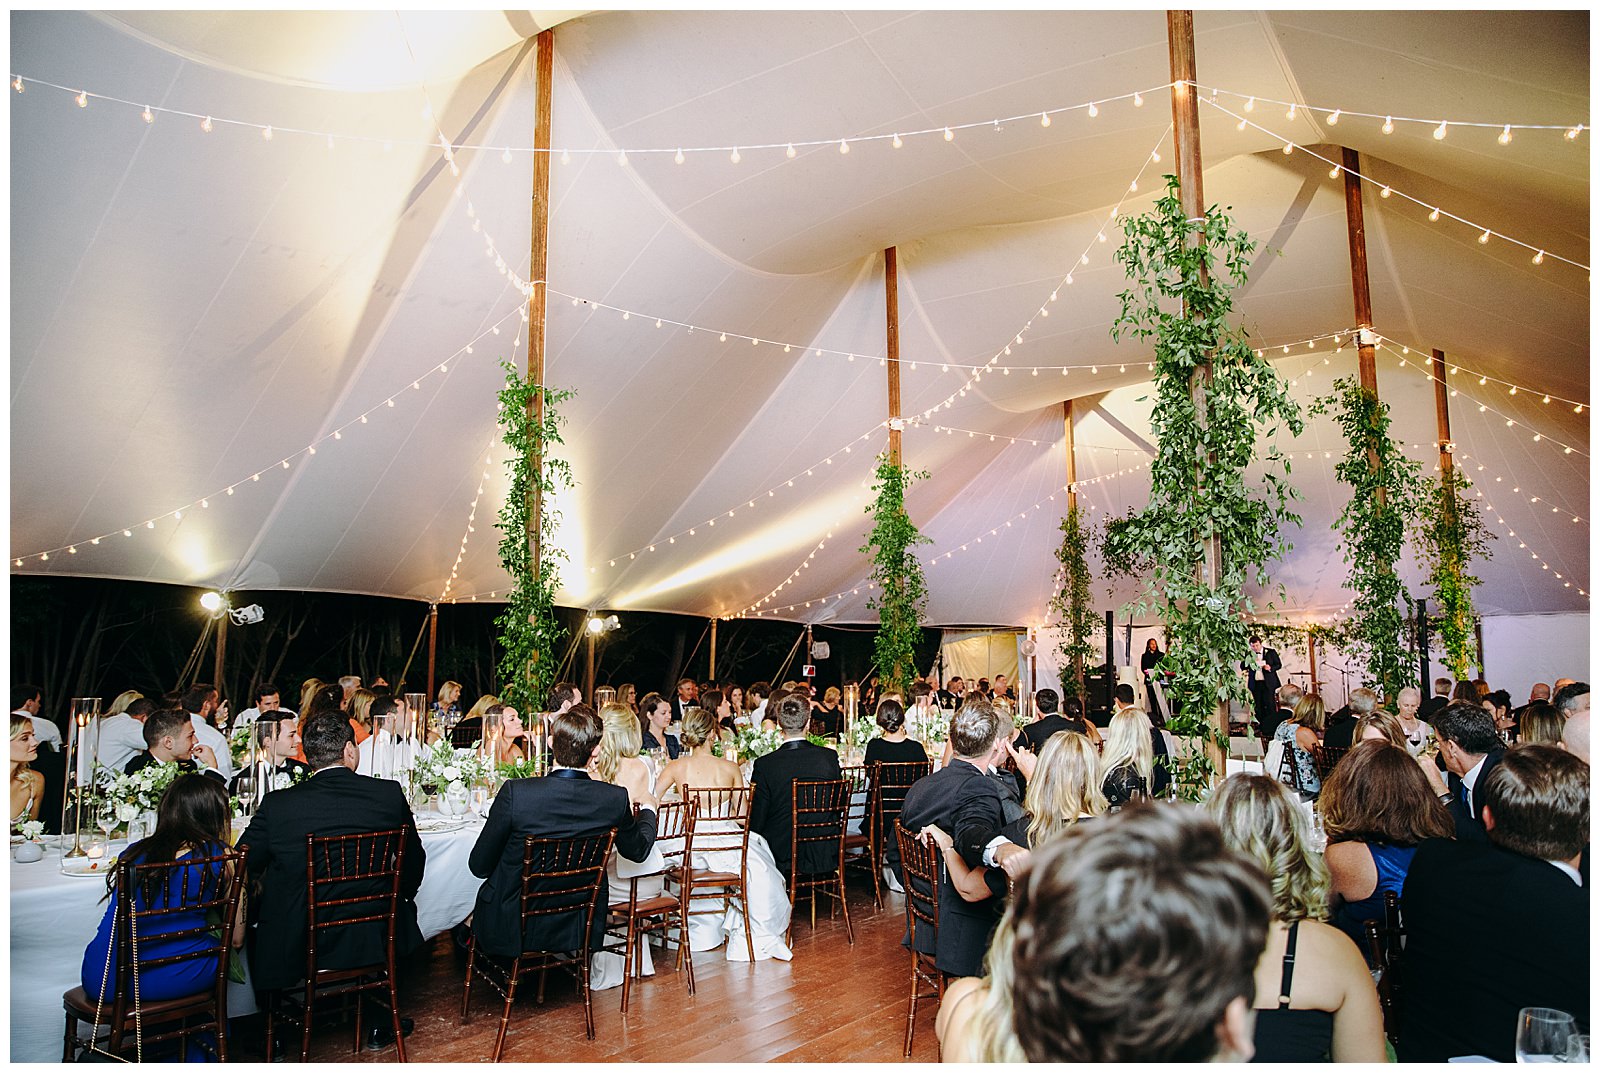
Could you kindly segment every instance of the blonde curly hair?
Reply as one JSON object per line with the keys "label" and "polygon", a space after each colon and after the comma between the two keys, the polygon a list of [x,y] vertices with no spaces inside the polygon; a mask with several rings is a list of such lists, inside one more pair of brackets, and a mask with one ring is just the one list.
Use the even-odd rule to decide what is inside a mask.
{"label": "blonde curly hair", "polygon": [[1271,880],[1274,919],[1285,924],[1302,920],[1327,921],[1330,878],[1321,856],[1310,851],[1307,816],[1291,792],[1282,784],[1266,776],[1240,774],[1225,779],[1204,806],[1220,826],[1226,845],[1256,861]]}
{"label": "blonde curly hair", "polygon": [[599,714],[603,725],[603,732],[596,764],[596,772],[605,782],[614,783],[622,758],[638,757],[642,747],[642,729],[637,716],[626,705],[613,701],[603,706]]}

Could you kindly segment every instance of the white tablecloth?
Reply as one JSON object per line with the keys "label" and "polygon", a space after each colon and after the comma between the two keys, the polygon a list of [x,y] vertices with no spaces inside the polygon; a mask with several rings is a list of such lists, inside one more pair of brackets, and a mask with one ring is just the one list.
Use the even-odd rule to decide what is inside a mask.
{"label": "white tablecloth", "polygon": [[[59,872],[60,853],[51,847],[40,862],[25,864],[10,862],[10,1061],[59,1062],[65,1021],[60,996],[80,983],[82,956],[106,909],[104,877],[70,877]],[[481,881],[471,875],[466,861],[483,823],[475,818],[457,829],[419,833],[428,858],[417,900],[419,925],[425,939],[431,938],[465,919],[472,909]],[[254,996],[248,985],[230,985],[229,1016],[242,1016],[257,1011]],[[113,843],[113,850],[120,850],[124,843]]]}

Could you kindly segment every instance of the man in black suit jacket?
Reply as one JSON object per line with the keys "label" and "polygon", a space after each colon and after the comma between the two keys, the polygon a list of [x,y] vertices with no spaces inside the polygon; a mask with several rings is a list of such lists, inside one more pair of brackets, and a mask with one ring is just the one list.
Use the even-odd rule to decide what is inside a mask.
{"label": "man in black suit jacket", "polygon": [[1529,745],[1507,752],[1499,765],[1479,782],[1486,841],[1425,840],[1419,847],[1409,869],[1401,900],[1408,940],[1400,971],[1398,1058],[1404,1062],[1440,1062],[1463,1055],[1481,1055],[1498,1062],[1514,1061],[1517,1014],[1524,1007],[1549,1007],[1573,1014],[1580,1032],[1588,1032],[1590,921],[1587,893],[1580,881],[1576,860],[1589,836],[1589,767],[1575,756],[1551,746]]}
{"label": "man in black suit jacket", "polygon": [[[755,760],[752,772],[753,789],[749,828],[767,840],[780,873],[787,879],[793,859],[793,783],[798,780],[832,780],[841,778],[838,755],[835,750],[812,744],[803,737],[811,715],[810,702],[803,696],[790,694],[777,701],[775,716],[786,741],[777,749]],[[827,873],[837,867],[836,852],[824,843],[808,843],[798,863],[798,871],[803,874]]]}
{"label": "man in black suit jacket", "polygon": [[[589,770],[598,754],[603,733],[602,719],[581,704],[556,716],[551,725],[552,769],[547,777],[508,780],[497,796],[467,862],[473,875],[483,877],[471,923],[474,941],[483,952],[510,958],[524,951],[572,952],[584,948],[581,913],[533,917],[524,928],[521,912],[522,865],[526,838],[576,839],[600,835],[615,828],[614,848],[630,861],[644,862],[656,839],[658,802],[646,792],[634,802],[625,788],[592,778]],[[600,947],[609,889],[602,874],[588,940],[589,950]]]}
{"label": "man in black suit jacket", "polygon": [[1434,695],[1422,704],[1419,710],[1419,717],[1427,722],[1432,723],[1434,715],[1450,703],[1450,695],[1452,688],[1452,679],[1442,677],[1434,680]]}
{"label": "man in black suit jacket", "polygon": [[1082,729],[1082,722],[1075,724],[1058,713],[1059,697],[1055,690],[1046,688],[1035,693],[1035,701],[1038,717],[1018,733],[1013,743],[1016,748],[1026,748],[1037,754],[1049,738],[1059,732]]}
{"label": "man in black suit jacket", "polygon": [[1258,718],[1258,731],[1263,742],[1271,742],[1279,725],[1292,718],[1294,710],[1304,696],[1304,692],[1299,685],[1292,682],[1281,685],[1278,690],[1276,709],[1264,719]]}
{"label": "man in black suit jacket", "polygon": [[[933,824],[950,833],[954,842],[949,852],[958,853],[969,868],[991,867],[997,888],[1004,890],[1004,878],[999,872],[1011,858],[1027,851],[1000,835],[1005,822],[1005,788],[989,775],[1009,736],[1002,737],[1003,721],[988,702],[975,700],[966,702],[951,721],[950,740],[954,756],[949,764],[914,784],[906,796],[899,822],[909,831],[920,832]],[[955,889],[946,870],[939,894],[940,923],[936,950],[925,944],[926,931],[918,933],[918,949],[925,953],[934,953],[937,967],[956,976],[980,976],[984,953],[1004,907],[1002,897],[969,903]]]}
{"label": "man in black suit jacket", "polygon": [[1449,796],[1446,804],[1455,822],[1457,839],[1482,840],[1487,836],[1481,813],[1481,790],[1489,774],[1501,763],[1505,751],[1488,712],[1480,706],[1467,702],[1452,702],[1436,713],[1433,722],[1440,758],[1446,771]]}
{"label": "man in black suit jacket", "polygon": [[699,702],[699,687],[694,679],[686,677],[680,679],[677,685],[677,690],[671,701],[674,722],[681,724],[685,707],[697,706]]}
{"label": "man in black suit jacket", "polygon": [[[290,989],[304,978],[307,946],[307,838],[402,829],[404,846],[396,938],[397,957],[413,950],[424,941],[417,926],[415,896],[423,878],[425,852],[416,831],[411,810],[398,783],[356,774],[358,755],[348,717],[336,710],[308,718],[301,743],[314,774],[302,783],[267,795],[236,845],[247,853],[249,876],[261,889],[254,901],[260,911],[251,958],[252,980],[258,991]],[[339,927],[319,938],[319,964],[330,969],[380,963],[385,959],[385,928],[379,924]]]}
{"label": "man in black suit jacket", "polygon": [[1261,636],[1253,636],[1249,638],[1250,658],[1241,662],[1240,667],[1246,674],[1253,699],[1258,724],[1266,722],[1275,710],[1276,693],[1281,684],[1278,673],[1282,665],[1279,656],[1274,649],[1264,647]]}

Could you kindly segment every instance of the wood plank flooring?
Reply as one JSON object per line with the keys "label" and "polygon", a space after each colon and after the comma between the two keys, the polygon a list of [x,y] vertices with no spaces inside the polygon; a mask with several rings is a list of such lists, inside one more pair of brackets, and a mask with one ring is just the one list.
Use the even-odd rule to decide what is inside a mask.
{"label": "wood plank flooring", "polygon": [[[531,984],[519,998],[511,1018],[504,1062],[637,1062],[902,1061],[909,984],[908,955],[900,944],[904,923],[903,899],[886,891],[884,909],[874,909],[870,890],[858,885],[849,892],[856,944],[847,944],[842,917],[828,921],[821,906],[816,932],[810,932],[804,903],[796,916],[793,962],[729,963],[720,949],[695,955],[696,995],[688,997],[682,975],[671,970],[671,959],[657,958],[657,976],[635,982],[626,1019],[620,1012],[620,988],[594,994],[596,1040],[585,1039],[581,1004],[571,979],[551,972],[545,1006],[536,1005]],[[474,984],[473,1021],[464,1027],[457,1022],[465,965],[446,933],[402,966],[401,1012],[417,1021],[415,1032],[407,1041],[408,1058],[415,1062],[488,1061],[498,1026],[499,998],[479,981]],[[311,1058],[315,1061],[395,1061],[395,1050],[351,1052],[351,1028],[329,1023],[314,1034]],[[935,1003],[920,1002],[913,1061],[936,1062]],[[260,1056],[260,1030],[250,1026],[236,1037],[236,1055],[246,1061]]]}

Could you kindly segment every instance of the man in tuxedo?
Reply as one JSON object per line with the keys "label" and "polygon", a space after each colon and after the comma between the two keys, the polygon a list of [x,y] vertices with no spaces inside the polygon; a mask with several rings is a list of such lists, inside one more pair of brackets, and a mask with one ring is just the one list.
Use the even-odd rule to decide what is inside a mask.
{"label": "man in tuxedo", "polygon": [[1344,706],[1330,716],[1324,730],[1324,746],[1332,748],[1349,749],[1353,743],[1354,729],[1359,719],[1375,710],[1379,704],[1379,697],[1374,691],[1363,687],[1351,691]]}
{"label": "man in tuxedo", "polygon": [[1450,695],[1452,688],[1452,679],[1445,677],[1435,678],[1434,685],[1434,695],[1424,702],[1419,710],[1419,717],[1426,721],[1431,723],[1435,714],[1450,703]]}
{"label": "man in tuxedo", "polygon": [[[396,956],[404,956],[424,942],[417,924],[415,897],[422,881],[426,856],[402,789],[396,782],[357,775],[357,751],[349,719],[340,711],[328,711],[310,717],[304,726],[302,746],[313,776],[298,784],[266,796],[236,846],[246,852],[249,877],[260,893],[252,902],[259,910],[251,953],[251,979],[259,992],[293,989],[304,977],[308,939],[307,896],[307,838],[401,830],[404,849],[396,932]],[[376,922],[337,928],[318,937],[318,962],[324,968],[351,968],[385,961],[386,927]],[[375,1017],[366,1042],[369,1049],[380,1049],[394,1040],[388,1017]],[[370,887],[347,892],[334,890],[332,897],[369,893]],[[401,1018],[402,1032],[410,1033],[410,1018]]]}
{"label": "man in tuxedo", "polygon": [[693,678],[685,677],[679,680],[677,684],[677,691],[672,699],[673,721],[681,724],[684,708],[698,705],[699,687]]}
{"label": "man in tuxedo", "polygon": [[631,800],[629,790],[590,777],[603,736],[603,722],[592,710],[580,705],[556,716],[551,725],[552,767],[548,776],[509,780],[496,797],[467,862],[473,875],[483,878],[471,921],[473,940],[482,952],[508,958],[525,951],[567,952],[600,947],[609,895],[606,879],[602,875],[586,944],[580,914],[572,913],[522,919],[521,910],[522,865],[526,838],[580,839],[615,830],[614,846],[622,857],[642,863],[648,856],[656,838],[658,801],[647,792]]}
{"label": "man in tuxedo", "polygon": [[993,697],[1016,700],[1016,694],[1009,684],[1007,676],[1003,674],[996,674],[993,685]]}
{"label": "man in tuxedo", "polygon": [[1448,793],[1446,804],[1455,822],[1457,839],[1480,840],[1486,838],[1486,829],[1481,816],[1481,790],[1485,779],[1502,760],[1505,754],[1503,744],[1495,730],[1492,716],[1479,705],[1468,702],[1452,702],[1436,713],[1433,723],[1439,746],[1439,755],[1447,774]]}
{"label": "man in tuxedo", "polygon": [[1589,766],[1571,754],[1551,746],[1527,745],[1511,750],[1478,784],[1486,841],[1427,839],[1419,846],[1407,875],[1402,898],[1407,939],[1399,1001],[1398,1059],[1403,1062],[1442,1062],[1458,1056],[1480,1055],[1497,1062],[1514,1061],[1518,1010],[1544,1006],[1573,1014],[1580,1032],[1588,1032],[1590,926],[1589,901],[1578,872],[1578,857],[1589,837]]}
{"label": "man in tuxedo", "polygon": [[[756,759],[752,771],[753,792],[749,822],[750,830],[765,837],[781,875],[788,877],[793,859],[793,783],[798,780],[832,780],[841,778],[837,751],[810,743],[805,738],[805,730],[811,715],[810,702],[804,695],[791,693],[776,701],[775,717],[786,741],[775,750]],[[837,865],[825,844],[807,844],[799,863],[799,872],[809,874],[831,871]]]}
{"label": "man in tuxedo", "polygon": [[1563,747],[1586,762],[1590,762],[1590,712],[1586,706],[1582,711],[1568,718],[1564,727],[1562,742]]}
{"label": "man in tuxedo", "polygon": [[[255,792],[259,796],[277,789],[286,788],[294,780],[311,773],[310,766],[294,756],[300,749],[301,742],[297,716],[292,712],[276,709],[259,715],[251,728],[257,739],[257,776],[260,781]],[[240,781],[250,769],[248,763],[231,780],[230,793],[240,794]]]}
{"label": "man in tuxedo", "polygon": [[984,953],[1003,909],[1006,871],[1018,869],[1028,850],[1002,836],[1008,788],[990,775],[1010,736],[1002,736],[1002,721],[989,702],[969,699],[951,720],[949,737],[953,758],[948,764],[912,785],[905,798],[900,823],[909,831],[919,832],[934,824],[952,835],[953,844],[947,852],[958,853],[969,868],[989,867],[986,879],[994,896],[976,903],[965,900],[952,884],[947,868],[938,894],[940,921],[936,948],[925,947],[926,931],[918,934],[919,950],[934,954],[938,968],[955,976],[980,976]]}
{"label": "man in tuxedo", "polygon": [[1082,724],[1075,725],[1058,713],[1059,696],[1055,690],[1046,688],[1035,693],[1035,701],[1038,717],[1030,724],[1018,733],[1013,743],[1014,748],[1026,748],[1037,755],[1048,739],[1056,733],[1078,729]]}
{"label": "man in tuxedo", "polygon": [[157,710],[145,719],[143,731],[147,750],[134,756],[124,765],[124,773],[131,775],[152,763],[176,763],[181,771],[201,773],[221,781],[226,780],[218,769],[217,759],[210,747],[197,743],[194,726],[188,712],[179,707]]}
{"label": "man in tuxedo", "polygon": [[1256,713],[1257,724],[1265,723],[1276,710],[1274,703],[1277,691],[1281,685],[1278,673],[1282,665],[1278,653],[1273,649],[1264,647],[1261,636],[1249,637],[1250,658],[1240,663],[1241,670],[1246,674]]}
{"label": "man in tuxedo", "polygon": [[1304,692],[1298,684],[1292,682],[1281,685],[1278,690],[1276,709],[1264,720],[1258,720],[1258,731],[1263,742],[1271,741],[1279,725],[1293,717],[1294,709],[1304,697]]}

